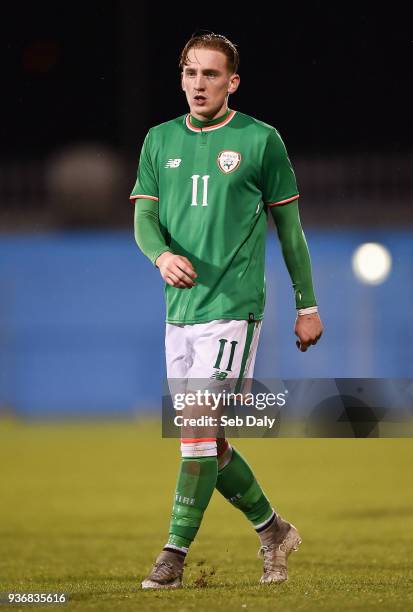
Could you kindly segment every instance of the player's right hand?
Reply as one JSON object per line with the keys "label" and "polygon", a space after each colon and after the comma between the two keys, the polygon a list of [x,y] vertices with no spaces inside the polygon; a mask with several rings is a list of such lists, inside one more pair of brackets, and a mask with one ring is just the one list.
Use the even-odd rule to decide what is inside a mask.
{"label": "player's right hand", "polygon": [[180,255],[176,255],[170,252],[164,252],[156,260],[155,264],[159,269],[161,275],[165,282],[174,287],[181,288],[191,288],[197,283],[193,282],[197,275],[190,261],[185,257]]}

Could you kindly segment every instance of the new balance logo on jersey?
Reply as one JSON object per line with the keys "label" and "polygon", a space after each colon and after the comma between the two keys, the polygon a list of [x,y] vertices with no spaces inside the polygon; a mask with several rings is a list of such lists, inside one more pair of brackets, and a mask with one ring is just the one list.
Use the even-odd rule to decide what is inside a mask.
{"label": "new balance logo on jersey", "polygon": [[170,159],[166,162],[165,167],[166,168],[178,168],[182,160],[183,159],[178,158],[176,159]]}

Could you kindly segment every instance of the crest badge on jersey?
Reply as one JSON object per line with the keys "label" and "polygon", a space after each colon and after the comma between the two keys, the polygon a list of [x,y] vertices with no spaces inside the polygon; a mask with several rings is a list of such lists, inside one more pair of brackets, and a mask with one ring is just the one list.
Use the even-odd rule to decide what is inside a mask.
{"label": "crest badge on jersey", "polygon": [[217,163],[220,170],[227,174],[232,172],[238,168],[241,162],[241,154],[237,152],[228,150],[224,150],[219,153],[217,157]]}

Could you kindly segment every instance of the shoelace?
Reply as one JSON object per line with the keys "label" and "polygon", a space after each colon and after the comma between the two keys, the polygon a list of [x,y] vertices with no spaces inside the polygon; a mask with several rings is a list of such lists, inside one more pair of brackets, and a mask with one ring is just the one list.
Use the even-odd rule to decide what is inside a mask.
{"label": "shoelace", "polygon": [[261,546],[258,551],[257,556],[259,559],[262,555],[264,557],[266,552],[268,551],[269,547],[270,546]]}
{"label": "shoelace", "polygon": [[169,576],[169,572],[174,570],[174,568],[173,564],[167,561],[161,561],[154,564],[154,568],[152,572],[152,579],[159,579],[168,578]]}
{"label": "shoelace", "polygon": [[[276,555],[277,552],[284,552],[281,547],[283,543],[282,541],[280,544],[276,545],[274,544],[265,546],[261,546],[258,552],[258,558],[262,556],[263,557],[264,573],[271,571],[277,571],[281,569],[284,569],[285,565],[284,563],[280,563],[280,559]],[[275,559],[274,557],[271,553],[275,553]]]}
{"label": "shoelace", "polygon": [[278,551],[285,552],[285,551],[282,547],[284,543],[284,540],[278,544],[276,544],[264,545],[259,548],[257,556],[259,557],[262,556],[265,558],[266,553],[273,551],[273,550]]}

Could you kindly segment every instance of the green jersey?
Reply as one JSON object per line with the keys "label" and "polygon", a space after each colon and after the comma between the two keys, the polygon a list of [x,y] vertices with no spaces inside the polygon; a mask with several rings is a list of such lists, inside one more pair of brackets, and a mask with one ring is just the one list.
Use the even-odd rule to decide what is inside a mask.
{"label": "green jersey", "polygon": [[159,223],[166,243],[172,252],[187,257],[197,273],[196,285],[190,289],[181,289],[165,284],[167,315],[167,323],[200,323],[218,319],[259,320],[263,317],[265,298],[265,281],[264,270],[268,207],[296,200],[298,193],[294,173],[281,137],[274,128],[245,114],[229,110],[221,117],[204,123],[187,114],[157,126],[149,130],[141,152],[137,180],[130,199],[146,198],[159,201]]}

